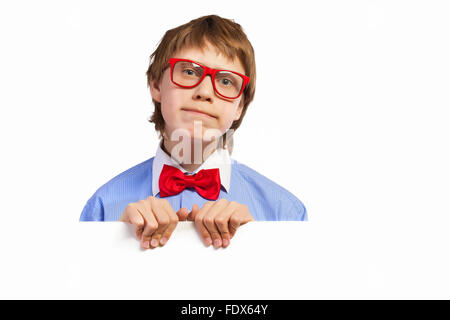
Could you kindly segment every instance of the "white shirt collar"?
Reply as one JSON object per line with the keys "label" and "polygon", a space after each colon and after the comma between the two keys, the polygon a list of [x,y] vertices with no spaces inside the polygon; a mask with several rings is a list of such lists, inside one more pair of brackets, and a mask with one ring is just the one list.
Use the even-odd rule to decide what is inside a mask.
{"label": "white shirt collar", "polygon": [[194,174],[203,169],[219,168],[221,184],[225,189],[229,193],[231,172],[231,159],[228,150],[220,148],[216,149],[201,165],[201,166],[191,173],[186,170],[173,158],[166,153],[161,147],[163,140],[159,143],[153,162],[152,177],[152,193],[155,197],[159,192],[159,180],[160,174],[165,163],[166,164],[175,167],[182,171],[184,173]]}

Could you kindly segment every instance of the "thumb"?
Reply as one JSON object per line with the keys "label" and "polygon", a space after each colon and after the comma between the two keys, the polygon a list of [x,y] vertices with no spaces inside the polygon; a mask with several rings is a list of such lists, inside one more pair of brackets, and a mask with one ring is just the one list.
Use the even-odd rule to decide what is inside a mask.
{"label": "thumb", "polygon": [[187,216],[188,221],[194,221],[197,214],[198,214],[199,210],[199,208],[197,204],[194,204],[192,208],[192,211],[189,213],[188,218]]}
{"label": "thumb", "polygon": [[176,214],[177,214],[179,221],[185,221],[187,219],[189,212],[187,208],[180,208],[180,210],[178,210]]}

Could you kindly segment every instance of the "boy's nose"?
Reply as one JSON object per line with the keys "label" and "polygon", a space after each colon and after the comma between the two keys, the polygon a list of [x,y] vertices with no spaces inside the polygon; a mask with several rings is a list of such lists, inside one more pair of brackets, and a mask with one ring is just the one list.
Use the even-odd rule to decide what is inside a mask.
{"label": "boy's nose", "polygon": [[210,75],[207,75],[201,82],[201,83],[197,85],[194,89],[195,89],[194,94],[194,99],[197,100],[202,100],[211,102],[213,101],[214,93],[214,88],[212,84],[212,79]]}

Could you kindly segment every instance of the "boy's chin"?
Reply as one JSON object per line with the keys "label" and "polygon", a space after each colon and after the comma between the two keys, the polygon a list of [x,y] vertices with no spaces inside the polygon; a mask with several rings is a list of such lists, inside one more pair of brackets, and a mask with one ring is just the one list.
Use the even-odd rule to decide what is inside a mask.
{"label": "boy's chin", "polygon": [[191,133],[190,138],[194,143],[209,143],[220,138],[221,134],[217,133],[217,134],[210,135],[212,134],[205,134]]}

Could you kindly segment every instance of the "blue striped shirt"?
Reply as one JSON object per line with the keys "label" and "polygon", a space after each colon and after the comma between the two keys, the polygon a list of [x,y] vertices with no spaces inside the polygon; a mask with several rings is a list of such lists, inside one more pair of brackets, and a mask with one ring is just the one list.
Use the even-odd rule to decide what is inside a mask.
{"label": "blue striped shirt", "polygon": [[[230,201],[234,201],[246,205],[254,219],[258,221],[270,221],[289,220],[304,221],[308,219],[306,209],[302,202],[291,193],[274,182],[245,165],[229,157],[227,150],[219,155],[228,158],[229,166],[219,166],[222,184],[218,199],[224,198]],[[161,143],[155,156],[121,173],[99,188],[87,202],[81,214],[80,221],[117,221],[125,208],[130,203],[145,199],[153,195],[160,199],[159,190],[155,190],[157,185],[154,180],[158,179],[162,164],[167,163],[176,166],[172,159],[161,148]],[[165,197],[171,205],[175,212],[184,207],[190,210],[195,203],[201,208],[208,200],[202,197],[192,188],[187,188],[177,195]],[[214,166],[210,160],[215,157],[209,157],[205,163],[194,172]],[[182,167],[178,166],[181,171],[186,172]]]}

